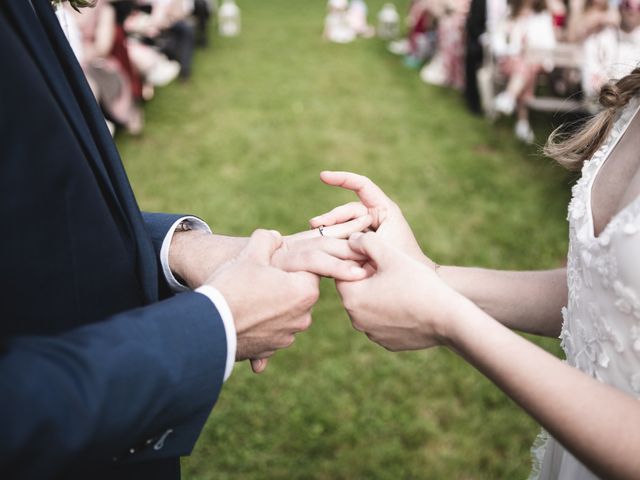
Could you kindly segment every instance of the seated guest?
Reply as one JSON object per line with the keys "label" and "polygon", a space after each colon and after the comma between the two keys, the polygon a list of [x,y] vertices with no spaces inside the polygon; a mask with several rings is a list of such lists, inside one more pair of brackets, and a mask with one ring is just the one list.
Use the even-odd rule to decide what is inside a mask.
{"label": "seated guest", "polygon": [[624,0],[619,7],[621,23],[619,27],[609,27],[587,38],[584,44],[584,59],[582,81],[583,92],[588,99],[595,99],[602,86],[611,78],[620,78],[627,74],[637,66],[640,59],[640,0]]}
{"label": "seated guest", "polygon": [[145,100],[153,96],[153,87],[160,87],[165,86],[172,82],[180,74],[181,68],[178,62],[170,59],[156,48],[141,41],[133,36],[128,42],[131,61],[136,70],[144,80],[145,91],[151,92],[145,95]]}
{"label": "seated guest", "polygon": [[126,37],[126,43],[131,69],[140,80],[141,88],[141,94],[144,100],[149,100],[153,98],[155,86],[165,86],[175,79],[180,74],[180,63],[170,60],[156,47],[145,42],[139,36],[125,34],[124,23],[136,9],[136,2],[132,0],[110,0],[116,12],[116,21],[118,30]]}
{"label": "seated guest", "polygon": [[527,55],[532,52],[550,50],[555,46],[555,37],[552,17],[547,8],[545,0],[521,0],[514,4],[511,16],[511,20],[507,26],[506,37],[501,49],[494,50],[499,58],[501,69],[508,77],[507,88],[495,98],[494,105],[496,111],[505,114],[511,114],[517,109],[518,120],[515,127],[516,137],[528,143],[533,143],[534,136],[528,120],[528,113],[527,102],[534,94],[536,77],[545,68],[550,70],[552,65],[542,65],[538,56],[532,58]]}
{"label": "seated guest", "polygon": [[369,38],[373,36],[375,32],[373,27],[369,25],[367,19],[368,9],[364,0],[351,0],[347,13],[347,19],[354,32],[358,35],[365,38]]}
{"label": "seated guest", "polygon": [[191,74],[193,55],[195,48],[195,35],[193,27],[187,20],[191,12],[182,0],[141,0],[138,5],[147,10],[151,9],[149,14],[138,11],[131,14],[125,22],[125,29],[128,33],[137,34],[143,36],[146,43],[156,47],[171,60],[177,61],[180,65],[180,78],[187,80]]}
{"label": "seated guest", "polygon": [[620,20],[620,16],[617,10],[609,6],[608,0],[571,0],[570,7],[570,14],[567,29],[567,40],[570,42],[581,43],[589,36],[602,30],[609,27],[618,27]]}
{"label": "seated guest", "polygon": [[547,7],[552,17],[556,38],[556,40],[563,41],[567,39],[567,25],[568,15],[567,6],[563,0],[547,0]]}
{"label": "seated guest", "polygon": [[323,39],[335,43],[348,43],[353,41],[356,37],[356,33],[351,25],[348,16],[348,4],[347,0],[329,0],[327,7],[327,16],[326,14],[323,35]]}
{"label": "seated guest", "polygon": [[407,66],[415,68],[420,67],[426,59],[433,57],[436,52],[437,44],[437,19],[444,11],[444,0],[412,0],[409,7],[409,11],[406,20],[408,28],[408,32],[404,38],[394,41],[389,44],[388,49],[393,54],[405,56],[404,62]]}
{"label": "seated guest", "polygon": [[409,28],[408,39],[408,49],[405,64],[412,67],[420,66],[426,59],[433,55],[436,48],[437,37],[436,22],[437,17],[443,9],[444,2],[439,0],[417,0],[412,2],[408,17]]}
{"label": "seated guest", "polygon": [[431,63],[423,68],[421,75],[422,79],[428,83],[450,86],[459,90],[464,88],[464,55],[465,23],[469,9],[469,0],[449,0],[444,3],[444,11],[438,20],[437,37],[438,50]]}
{"label": "seated guest", "polygon": [[94,7],[78,12],[66,4],[59,12],[58,16],[93,91],[108,119],[117,125],[125,127],[132,135],[141,133],[143,126],[143,116],[139,102],[141,98],[141,85],[139,77],[131,65],[128,54],[125,35],[121,28],[117,25],[115,11],[108,0],[99,0]]}

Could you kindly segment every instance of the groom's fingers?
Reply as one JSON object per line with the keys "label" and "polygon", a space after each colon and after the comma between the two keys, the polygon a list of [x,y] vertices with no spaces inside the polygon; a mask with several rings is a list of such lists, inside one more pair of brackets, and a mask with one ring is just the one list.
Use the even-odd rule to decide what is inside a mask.
{"label": "groom's fingers", "polygon": [[260,359],[251,359],[250,362],[251,368],[254,373],[258,374],[263,372],[266,368],[268,363],[268,359],[266,358],[262,358]]}
{"label": "groom's fingers", "polygon": [[360,202],[351,202],[346,204],[339,206],[324,214],[314,217],[309,221],[311,228],[316,228],[322,225],[326,227],[346,222],[356,218],[366,216],[368,212],[368,208]]}
{"label": "groom's fingers", "polygon": [[258,229],[251,236],[248,243],[239,255],[239,258],[251,259],[261,265],[269,265],[273,253],[282,245],[283,239],[279,232],[273,230],[269,231],[268,230]]}
{"label": "groom's fingers", "polygon": [[377,207],[385,204],[390,201],[386,194],[372,181],[367,177],[357,174],[349,172],[329,171],[323,171],[320,175],[321,180],[328,185],[337,186],[354,191],[362,202],[367,207]]}

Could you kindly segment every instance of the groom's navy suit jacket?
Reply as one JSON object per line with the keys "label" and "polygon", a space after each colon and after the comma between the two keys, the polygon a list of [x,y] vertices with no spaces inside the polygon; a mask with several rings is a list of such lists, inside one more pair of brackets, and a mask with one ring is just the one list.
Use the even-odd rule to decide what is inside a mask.
{"label": "groom's navy suit jacket", "polygon": [[195,292],[172,296],[158,268],[161,241],[178,216],[140,213],[106,124],[47,0],[0,0],[0,304],[0,478],[163,479],[179,476],[179,456],[189,453],[218,395],[224,374],[227,344],[221,318],[209,299]]}

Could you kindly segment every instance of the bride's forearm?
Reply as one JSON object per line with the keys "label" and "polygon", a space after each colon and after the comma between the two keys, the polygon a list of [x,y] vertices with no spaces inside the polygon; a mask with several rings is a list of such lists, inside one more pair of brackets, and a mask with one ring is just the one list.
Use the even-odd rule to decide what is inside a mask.
{"label": "bride's forearm", "polygon": [[561,311],[567,300],[566,269],[527,272],[488,270],[489,269],[450,266],[443,266],[438,269],[439,276],[453,288],[471,300],[489,315],[508,327],[534,334],[555,337],[559,335],[562,322]]}
{"label": "bride's forearm", "polygon": [[175,232],[169,251],[169,265],[173,273],[181,278],[190,288],[195,288],[203,284],[219,266],[239,254],[249,240],[245,237],[234,237],[208,233],[203,231],[190,230],[185,232]]}
{"label": "bride's forearm", "polygon": [[559,441],[580,460],[603,478],[637,478],[640,471],[640,402],[619,390],[599,382],[556,358],[503,326],[487,315],[470,302],[465,302],[452,314],[456,317],[448,324],[447,341],[451,347],[490,379],[538,421]]}

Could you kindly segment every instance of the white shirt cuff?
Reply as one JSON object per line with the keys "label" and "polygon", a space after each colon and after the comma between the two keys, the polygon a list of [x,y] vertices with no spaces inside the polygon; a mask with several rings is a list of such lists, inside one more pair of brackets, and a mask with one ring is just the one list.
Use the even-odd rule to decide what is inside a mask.
{"label": "white shirt cuff", "polygon": [[[209,298],[220,315],[224,326],[227,344],[227,356],[223,381],[227,380],[232,372],[235,361],[237,341],[237,336],[233,317],[226,301],[220,292],[212,286],[204,285],[194,290]],[[164,239],[161,247],[160,258],[162,269],[166,280],[172,291],[176,293],[190,291],[189,287],[179,282],[172,273],[169,264],[169,250],[174,233],[179,224],[184,221],[187,221],[192,230],[206,231],[212,233],[208,225],[199,218],[191,216],[186,216],[179,219],[172,225]]]}
{"label": "white shirt cuff", "polygon": [[186,216],[179,219],[172,225],[163,241],[160,252],[160,261],[165,278],[171,290],[175,293],[189,291],[189,287],[179,282],[172,273],[169,264],[169,250],[174,233],[179,224],[184,221],[188,222],[192,230],[206,231],[212,234],[211,230],[207,224],[199,218],[191,216]]}
{"label": "white shirt cuff", "polygon": [[226,301],[223,296],[215,287],[208,285],[204,285],[197,288],[195,291],[208,297],[217,309],[223,323],[225,331],[227,343],[227,356],[223,382],[227,380],[231,374],[234,366],[236,353],[237,339],[235,326],[232,314]]}

